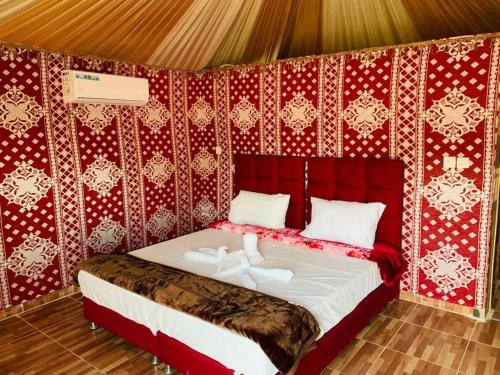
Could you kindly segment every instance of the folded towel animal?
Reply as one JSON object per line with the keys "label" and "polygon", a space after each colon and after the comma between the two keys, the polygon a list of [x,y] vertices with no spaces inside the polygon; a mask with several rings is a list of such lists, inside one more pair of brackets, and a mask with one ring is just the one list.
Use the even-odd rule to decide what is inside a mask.
{"label": "folded towel animal", "polygon": [[295,274],[290,270],[278,268],[267,268],[252,266],[244,251],[242,249],[229,253],[225,259],[220,265],[217,271],[213,276],[219,278],[223,278],[238,273],[247,273],[251,276],[253,280],[258,279],[262,281],[269,279],[287,282],[291,280]]}
{"label": "folded towel animal", "polygon": [[214,255],[208,253],[196,251],[187,251],[184,253],[184,257],[192,261],[196,261],[210,263],[215,263],[213,264],[219,263],[218,256]]}
{"label": "folded towel animal", "polygon": [[190,260],[211,263],[219,263],[223,261],[227,254],[227,246],[222,246],[217,249],[209,248],[201,248],[196,251],[186,251],[184,254],[185,257]]}
{"label": "folded towel animal", "polygon": [[264,261],[264,257],[262,255],[259,251],[257,245],[258,238],[257,234],[253,233],[247,233],[243,235],[244,252],[250,263],[250,264],[255,265]]}
{"label": "folded towel animal", "polygon": [[247,272],[243,272],[240,278],[244,287],[248,289],[257,290],[257,284],[253,279]]}
{"label": "folded towel animal", "polygon": [[227,246],[221,246],[217,249],[211,248],[200,248],[199,247],[198,252],[209,254],[217,257],[219,261],[221,261],[226,257],[228,248]]}
{"label": "folded towel animal", "polygon": [[288,282],[293,278],[294,274],[291,270],[278,268],[268,268],[251,266],[247,269],[254,280],[258,281],[265,281],[260,279],[269,279],[281,281]]}

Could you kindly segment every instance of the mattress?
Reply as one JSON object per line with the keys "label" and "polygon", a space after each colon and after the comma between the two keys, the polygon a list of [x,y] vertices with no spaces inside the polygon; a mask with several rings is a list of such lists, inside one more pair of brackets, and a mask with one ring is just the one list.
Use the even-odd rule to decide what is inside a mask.
{"label": "mattress", "polygon": [[[320,337],[338,323],[347,315],[370,293],[383,283],[376,264],[370,261],[296,247],[269,240],[259,240],[259,248],[266,260],[258,266],[283,268],[292,270],[296,276],[289,282],[261,279],[258,285],[259,291],[304,307],[310,311],[318,322],[321,330]],[[160,331],[182,342],[195,350],[216,360],[237,374],[254,375],[275,375],[278,370],[254,341],[238,334],[200,319],[159,304],[100,279],[82,270],[78,276],[82,294],[97,304],[113,310],[125,317],[148,328],[155,334]],[[207,229],[131,252],[134,256],[150,261],[174,267],[209,277],[216,272],[217,265],[188,260],[184,256],[185,251],[206,247],[228,246],[230,251],[242,248],[243,241],[241,235],[215,229]],[[239,275],[231,275],[220,280],[241,286]]]}

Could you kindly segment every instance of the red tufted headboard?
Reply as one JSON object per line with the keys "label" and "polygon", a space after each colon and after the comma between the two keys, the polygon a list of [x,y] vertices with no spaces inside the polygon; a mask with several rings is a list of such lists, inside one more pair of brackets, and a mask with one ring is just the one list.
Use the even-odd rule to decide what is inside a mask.
{"label": "red tufted headboard", "polygon": [[320,157],[309,159],[308,166],[307,207],[307,220],[310,221],[310,197],[316,197],[330,200],[334,199],[339,200],[365,202],[381,202],[387,205],[379,223],[376,236],[376,242],[386,243],[401,250],[401,236],[403,205],[403,162],[398,160],[382,159],[362,159]]}
{"label": "red tufted headboard", "polygon": [[245,190],[269,194],[283,193],[284,194],[290,194],[290,202],[286,218],[286,226],[293,228],[304,228],[305,218],[305,158],[301,157],[283,156],[251,155],[234,155],[235,172],[234,177],[234,197],[238,194],[240,190]]}

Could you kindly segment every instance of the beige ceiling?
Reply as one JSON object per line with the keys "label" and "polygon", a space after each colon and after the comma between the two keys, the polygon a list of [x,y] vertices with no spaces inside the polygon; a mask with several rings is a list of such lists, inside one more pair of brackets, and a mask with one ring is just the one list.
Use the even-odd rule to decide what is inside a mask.
{"label": "beige ceiling", "polygon": [[0,0],[0,41],[79,54],[119,59],[181,69],[196,69],[227,64],[266,62],[281,58],[328,53],[463,35],[500,31],[500,0]]}

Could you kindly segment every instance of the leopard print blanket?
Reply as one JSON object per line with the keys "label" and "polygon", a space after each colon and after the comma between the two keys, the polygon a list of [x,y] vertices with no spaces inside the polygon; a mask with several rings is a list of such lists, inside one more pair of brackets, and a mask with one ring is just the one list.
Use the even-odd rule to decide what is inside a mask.
{"label": "leopard print blanket", "polygon": [[269,295],[195,274],[171,267],[143,260],[128,254],[112,254],[90,258],[80,264],[75,276],[82,270],[120,287],[145,297],[158,303],[197,317],[240,334],[256,342],[280,371],[286,375],[314,342],[320,331],[318,323],[309,311],[302,307]]}

